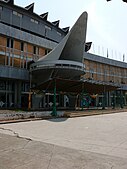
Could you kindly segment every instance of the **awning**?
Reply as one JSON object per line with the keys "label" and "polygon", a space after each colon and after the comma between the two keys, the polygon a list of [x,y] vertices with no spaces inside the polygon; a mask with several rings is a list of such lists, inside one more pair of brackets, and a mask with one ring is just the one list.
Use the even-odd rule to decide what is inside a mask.
{"label": "awning", "polygon": [[50,79],[39,85],[34,87],[33,89],[32,87],[33,92],[35,90],[40,91],[49,92],[53,92],[54,88],[55,81],[56,83],[56,90],[57,92],[74,93],[81,93],[83,91],[87,93],[93,94],[97,94],[102,93],[108,91],[116,90],[119,86],[117,86],[109,84],[102,82],[93,81],[89,82],[91,81],[74,80],[70,80],[66,79],[57,78],[55,79]]}

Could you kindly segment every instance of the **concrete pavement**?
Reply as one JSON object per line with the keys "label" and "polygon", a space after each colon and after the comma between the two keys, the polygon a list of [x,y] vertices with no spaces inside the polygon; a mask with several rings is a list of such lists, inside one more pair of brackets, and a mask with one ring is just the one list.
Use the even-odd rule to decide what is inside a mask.
{"label": "concrete pavement", "polygon": [[82,151],[68,148],[58,146],[37,141],[32,141],[27,139],[19,138],[3,134],[0,134],[0,169],[66,169],[118,169],[126,169],[127,167],[127,159],[125,158],[121,158],[95,153],[90,152],[86,151]]}
{"label": "concrete pavement", "polygon": [[[73,168],[90,169],[127,169],[127,113],[123,113],[113,114],[94,116],[81,117],[77,118],[66,119],[66,118],[36,121],[26,122],[11,124],[0,125],[0,169],[6,169],[4,168],[15,169],[29,169],[33,168],[38,169],[38,168],[51,169],[62,169],[64,168],[69,169]],[[7,166],[11,166],[10,168]]]}

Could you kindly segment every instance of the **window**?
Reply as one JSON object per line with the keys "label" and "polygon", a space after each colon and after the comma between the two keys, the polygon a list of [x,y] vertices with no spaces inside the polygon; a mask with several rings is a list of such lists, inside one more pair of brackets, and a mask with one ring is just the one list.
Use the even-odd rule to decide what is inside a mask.
{"label": "window", "polygon": [[36,46],[33,46],[33,53],[36,54]]}
{"label": "window", "polygon": [[17,12],[15,11],[12,12],[14,13],[12,14],[17,15]]}
{"label": "window", "polygon": [[39,47],[36,47],[36,54],[39,55]]}
{"label": "window", "polygon": [[4,7],[0,6],[0,21],[1,19],[1,12],[3,8]]}
{"label": "window", "polygon": [[90,78],[93,79],[94,75],[94,69],[91,68],[90,71]]}
{"label": "window", "polygon": [[63,35],[59,32],[56,33],[60,36],[61,36]]}
{"label": "window", "polygon": [[13,48],[14,41],[15,40],[11,39],[11,46],[10,44],[11,48]]}
{"label": "window", "polygon": [[21,51],[24,51],[24,42],[21,42]]}
{"label": "window", "polygon": [[29,83],[24,83],[23,81],[22,86],[22,91],[24,92],[28,92],[30,88],[30,87]]}
{"label": "window", "polygon": [[31,22],[38,24],[40,23],[36,20],[32,18],[31,17]]}
{"label": "window", "polygon": [[7,47],[13,48],[14,42],[14,40],[10,38],[7,38]]}
{"label": "window", "polygon": [[37,20],[33,21],[37,24],[38,24],[38,21]]}
{"label": "window", "polygon": [[6,82],[4,81],[0,81],[0,90],[6,90]]}
{"label": "window", "polygon": [[50,27],[46,25],[45,24],[45,29],[50,30],[51,30],[51,27]]}
{"label": "window", "polygon": [[31,18],[31,22],[34,22],[34,19]]}
{"label": "window", "polygon": [[22,17],[22,14],[18,13],[17,11],[13,11],[13,14],[19,17]]}
{"label": "window", "polygon": [[10,47],[10,38],[7,38],[7,47]]}
{"label": "window", "polygon": [[22,14],[18,13],[18,16],[21,17],[22,17]]}

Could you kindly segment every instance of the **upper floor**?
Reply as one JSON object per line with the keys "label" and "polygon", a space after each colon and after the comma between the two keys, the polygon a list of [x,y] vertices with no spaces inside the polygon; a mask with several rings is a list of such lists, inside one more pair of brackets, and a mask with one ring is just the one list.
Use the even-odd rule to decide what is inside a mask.
{"label": "upper floor", "polygon": [[[37,60],[45,55],[53,49],[49,48],[48,48],[31,43],[17,39],[1,35],[0,38],[0,64],[2,65],[20,68],[26,69],[29,67],[29,63],[33,60]],[[84,78],[88,80],[102,81],[112,83],[123,84],[127,84],[127,63],[113,60],[108,58],[106,58],[88,53],[85,53],[84,55],[85,73]]]}
{"label": "upper floor", "polygon": [[84,76],[85,79],[98,81],[107,82],[112,84],[113,83],[127,85],[127,63],[118,61],[112,59],[106,58],[92,54],[88,53],[85,53],[84,58],[84,62],[86,70],[85,69],[86,74]]}
{"label": "upper floor", "polygon": [[52,48],[44,48],[46,47],[36,45],[25,41],[20,41],[22,40],[11,38],[13,37],[0,36],[0,64],[2,65],[14,67],[20,68],[24,68],[27,69],[29,65],[28,65],[30,61],[36,60],[45,55],[52,50],[50,49]]}
{"label": "upper floor", "polygon": [[24,8],[23,8],[19,6],[15,5],[13,0],[6,1],[4,0],[0,0],[0,22],[7,25],[15,28],[35,35],[41,37],[45,38],[58,43],[59,42],[60,42],[67,33],[69,29],[70,28],[62,28],[64,29],[59,28],[59,21],[51,22],[50,23],[47,19],[48,13],[47,13],[40,15],[37,14],[33,12],[34,6],[34,4],[32,4]]}

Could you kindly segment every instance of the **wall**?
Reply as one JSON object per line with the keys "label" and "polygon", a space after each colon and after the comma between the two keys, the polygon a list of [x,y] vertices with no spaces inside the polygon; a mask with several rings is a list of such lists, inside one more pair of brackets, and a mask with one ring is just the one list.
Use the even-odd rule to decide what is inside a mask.
{"label": "wall", "polygon": [[105,58],[91,54],[87,53],[87,54],[85,53],[84,59],[84,63],[86,67],[86,74],[83,76],[87,79],[92,79],[98,81],[112,82],[116,83],[125,84],[127,85],[127,63],[120,62],[106,58]]}
{"label": "wall", "polygon": [[[45,20],[45,21],[38,15],[34,13],[28,11],[27,9],[19,7],[20,6],[11,5],[1,2],[0,1],[0,5],[2,8],[1,12],[0,10],[1,16],[1,21],[5,23],[5,24],[9,24],[13,27],[16,27],[21,30],[22,29],[33,34],[37,34],[36,35],[44,38],[45,37],[51,40],[56,42],[60,42],[61,40],[66,34],[63,30],[58,27],[58,28],[48,21]],[[50,29],[46,29],[46,27],[52,28]],[[59,33],[59,34],[57,33],[58,31]]]}

